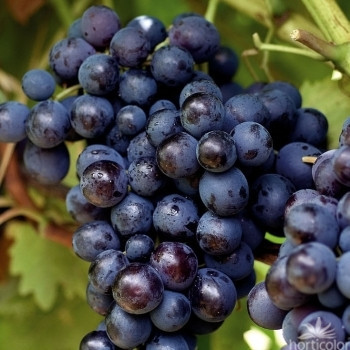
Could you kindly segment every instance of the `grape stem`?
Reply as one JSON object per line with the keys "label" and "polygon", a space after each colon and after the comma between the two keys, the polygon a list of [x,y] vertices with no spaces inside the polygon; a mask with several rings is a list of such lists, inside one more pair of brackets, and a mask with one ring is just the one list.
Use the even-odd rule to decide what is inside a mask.
{"label": "grape stem", "polygon": [[69,96],[75,92],[80,90],[82,88],[80,84],[77,84],[65,89],[58,94],[56,95],[55,100],[60,101],[65,98]]}
{"label": "grape stem", "polygon": [[206,12],[204,16],[208,21],[213,23],[215,18],[215,16],[219,2],[221,0],[209,0],[208,6],[207,7]]}

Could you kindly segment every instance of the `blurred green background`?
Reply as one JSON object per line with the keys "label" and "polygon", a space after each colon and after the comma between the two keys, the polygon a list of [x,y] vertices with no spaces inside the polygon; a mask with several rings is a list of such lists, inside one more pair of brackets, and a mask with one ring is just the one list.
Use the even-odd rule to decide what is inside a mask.
{"label": "blurred green background", "polygon": [[[62,185],[54,194],[7,175],[10,171],[8,155],[12,153],[7,145],[1,145],[0,175],[2,183],[0,205],[0,350],[69,350],[78,349],[81,338],[96,327],[102,318],[96,315],[85,302],[88,264],[75,257],[69,245],[69,240],[74,224],[65,211],[64,194],[68,187],[77,183],[74,171],[74,160],[82,145],[78,143],[71,147],[72,169]],[[295,47],[289,36],[292,29],[307,29],[316,34],[322,35],[301,1],[273,0],[223,0],[210,2],[216,6],[216,13],[212,19],[220,32],[222,43],[236,50],[240,57],[240,68],[234,80],[245,88],[256,81],[283,80],[291,82],[299,88],[303,97],[303,105],[320,109],[329,118],[329,148],[336,147],[342,122],[350,113],[350,105],[346,83],[331,80],[332,68],[326,63],[286,52],[256,50],[251,36],[256,32],[262,40],[281,47]],[[156,16],[168,27],[175,16],[184,12],[207,13],[209,1],[199,0],[121,0],[117,1],[63,0],[0,0],[0,102],[12,99],[27,102],[20,88],[21,77],[29,68],[47,68],[49,50],[54,43],[65,36],[70,23],[81,15],[86,8],[93,4],[103,4],[114,7],[124,25],[135,16],[146,14]],[[273,350],[280,349],[282,343],[280,333],[256,328],[249,318],[246,309],[245,300],[241,300],[233,313],[220,329],[210,335],[199,337],[199,350]],[[23,201],[14,195],[13,187],[20,189],[24,197],[28,197],[36,206],[28,209]],[[256,261],[258,280],[263,279],[268,266]],[[344,0],[338,2],[345,14],[350,12],[350,1]]]}

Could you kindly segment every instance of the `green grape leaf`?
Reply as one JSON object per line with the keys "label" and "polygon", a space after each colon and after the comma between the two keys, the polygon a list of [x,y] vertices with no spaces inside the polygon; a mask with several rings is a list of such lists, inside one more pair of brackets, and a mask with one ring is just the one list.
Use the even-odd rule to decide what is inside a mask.
{"label": "green grape leaf", "polygon": [[350,114],[350,97],[344,94],[340,89],[337,81],[332,81],[329,77],[321,80],[311,82],[309,81],[305,81],[300,88],[300,90],[303,100],[303,107],[311,107],[319,109],[327,118],[329,122],[329,127],[328,136],[330,149],[338,147],[338,142],[343,122]]}
{"label": "green grape leaf", "polygon": [[38,349],[65,350],[78,349],[81,340],[85,334],[95,329],[98,324],[103,318],[99,315],[93,312],[81,298],[66,299],[63,295],[59,295],[54,306],[49,312],[41,310],[31,295],[24,297],[18,294],[19,281],[16,277],[11,279],[0,285],[0,349],[16,349],[27,350]]}
{"label": "green grape leaf", "polygon": [[10,249],[10,271],[11,275],[19,277],[19,293],[24,296],[32,294],[38,306],[43,310],[48,310],[52,308],[58,296],[60,286],[65,297],[70,298],[77,296],[84,299],[87,280],[87,264],[76,256],[71,250],[60,244],[41,237],[29,223],[19,222],[15,221],[7,224],[6,233],[15,241]]}

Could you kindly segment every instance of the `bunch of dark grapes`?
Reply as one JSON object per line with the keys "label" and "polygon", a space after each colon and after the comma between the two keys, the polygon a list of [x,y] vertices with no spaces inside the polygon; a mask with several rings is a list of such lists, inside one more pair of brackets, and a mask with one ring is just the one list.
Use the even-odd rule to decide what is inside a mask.
{"label": "bunch of dark grapes", "polygon": [[[345,122],[338,149],[327,151],[328,120],[318,109],[302,107],[302,97],[298,89],[288,82],[257,82],[245,88],[233,81],[240,61],[234,49],[221,45],[219,31],[201,15],[192,13],[177,15],[169,29],[157,18],[146,15],[135,17],[123,27],[117,12],[105,6],[91,6],[70,27],[66,36],[52,47],[48,61],[50,70],[33,69],[25,74],[22,81],[23,91],[35,104],[30,108],[16,101],[9,101],[0,105],[0,141],[21,143],[24,172],[41,184],[55,186],[66,176],[71,162],[68,150],[70,143],[85,140],[86,147],[74,161],[78,184],[67,193],[66,208],[79,225],[72,238],[73,249],[77,256],[90,263],[86,292],[87,304],[102,317],[101,323],[81,340],[80,350],[133,349],[164,349],[191,350],[196,348],[196,336],[216,331],[234,310],[238,299],[248,296],[248,311],[253,321],[265,328],[282,329],[289,348],[313,341],[320,335],[344,343],[350,333],[350,279],[347,266],[350,262],[350,216],[348,203],[350,199],[350,121]],[[267,232],[286,239],[264,282],[257,283],[254,268],[254,259],[264,253]],[[57,86],[74,92],[60,100],[53,97]]]}

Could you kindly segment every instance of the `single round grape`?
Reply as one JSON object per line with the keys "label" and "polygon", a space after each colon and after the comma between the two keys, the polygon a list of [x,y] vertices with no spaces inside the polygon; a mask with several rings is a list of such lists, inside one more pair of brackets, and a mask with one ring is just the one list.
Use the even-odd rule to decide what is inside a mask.
{"label": "single round grape", "polygon": [[242,227],[239,219],[234,217],[220,217],[208,211],[199,218],[196,234],[197,241],[202,250],[211,255],[223,255],[232,253],[240,244],[242,236]]}
{"label": "single round grape", "polygon": [[180,20],[175,22],[168,32],[169,41],[171,45],[175,45],[187,49],[191,54],[196,63],[201,63],[206,61],[216,53],[220,46],[220,38],[219,33],[215,25],[207,20],[202,16],[189,16],[185,17]]}
{"label": "single round grape", "polygon": [[335,255],[329,247],[319,242],[309,242],[297,245],[290,253],[287,259],[287,264],[286,269],[288,282],[301,292],[307,294],[314,294],[322,292],[329,288],[336,279],[337,263]]}
{"label": "single round grape", "polygon": [[148,139],[146,131],[141,131],[141,132],[132,138],[127,149],[127,159],[129,163],[129,164],[134,161],[136,161],[144,157],[156,157],[156,147],[153,146]]}
{"label": "single round grape", "polygon": [[104,251],[97,255],[94,261],[89,265],[88,275],[89,281],[96,290],[101,292],[107,294],[112,292],[112,287],[118,272],[129,264],[129,262],[124,254],[119,250],[110,249]]}
{"label": "single round grape", "polygon": [[181,124],[187,132],[196,138],[200,138],[206,133],[213,130],[220,130],[223,126],[225,115],[225,110],[222,101],[216,97],[216,96],[204,93],[195,93],[187,98],[183,103],[181,107]]}
{"label": "single round grape", "polygon": [[152,324],[148,314],[137,315],[126,312],[116,303],[114,306],[106,317],[105,321],[106,325],[106,331],[111,341],[118,347],[125,349],[132,349],[139,346],[148,340],[152,331]]}
{"label": "single round grape", "polygon": [[125,246],[125,252],[126,256],[131,263],[135,261],[140,262],[148,262],[152,252],[153,252],[155,245],[153,239],[149,236],[145,234],[134,234],[126,241]]}
{"label": "single round grape", "polygon": [[146,350],[162,350],[173,349],[190,350],[184,336],[180,333],[173,334],[175,333],[160,332],[159,330],[146,342],[145,349]]}
{"label": "single round grape", "polygon": [[126,239],[135,234],[146,233],[150,231],[153,222],[152,217],[154,209],[153,203],[148,199],[138,195],[132,192],[128,192],[122,200],[111,208],[110,213],[110,221],[115,231],[124,239]]}
{"label": "single round grape", "polygon": [[199,194],[202,201],[206,208],[216,214],[222,216],[228,216],[237,214],[247,206],[249,198],[249,188],[247,180],[242,171],[233,166],[225,172],[217,173],[206,171],[200,179],[199,184]]}
{"label": "single round grape", "polygon": [[144,35],[150,42],[150,49],[152,50],[160,43],[164,41],[167,36],[166,28],[163,22],[158,18],[153,16],[147,15],[141,15],[133,18],[127,23],[127,27],[132,27],[136,28],[141,31]]}
{"label": "single round grape", "polygon": [[156,157],[159,168],[165,175],[171,178],[179,178],[192,175],[198,170],[200,166],[197,160],[196,153],[197,141],[193,136],[186,132],[179,132],[168,137],[161,142],[156,149]]}
{"label": "single round grape", "polygon": [[28,117],[30,112],[30,108],[24,104],[16,101],[8,101],[0,104],[0,141],[5,143],[18,142],[24,140],[26,136],[26,121]]}
{"label": "single round grape", "polygon": [[141,196],[149,197],[152,196],[160,190],[165,185],[166,181],[165,177],[158,167],[155,157],[142,157],[142,158],[132,161],[129,165],[127,174],[130,186],[134,192]]}
{"label": "single round grape", "polygon": [[65,140],[71,128],[71,123],[67,109],[59,102],[52,100],[46,100],[37,103],[31,110],[26,122],[26,132],[29,139],[37,146],[43,148],[49,148],[57,146]]}
{"label": "single round grape", "polygon": [[47,71],[42,69],[31,69],[24,74],[21,81],[22,89],[26,96],[35,101],[41,101],[49,99],[53,94],[55,90],[56,86],[55,80],[51,74]]}
{"label": "single round grape", "polygon": [[101,144],[94,143],[87,146],[80,152],[76,161],[76,173],[80,179],[85,169],[91,164],[97,161],[107,160],[112,161],[119,164],[120,166],[124,166],[124,161],[121,155],[111,147]]}
{"label": "single round grape", "polygon": [[291,83],[286,81],[281,81],[275,80],[277,81],[270,82],[266,84],[264,84],[263,89],[265,91],[272,89],[283,91],[285,93],[291,98],[297,108],[301,108],[302,102],[302,98],[301,93],[298,88]]}
{"label": "single round grape", "polygon": [[161,276],[165,289],[181,292],[190,287],[196,276],[198,268],[198,260],[196,255],[192,249],[186,244],[179,242],[170,242],[166,241],[159,244],[152,253],[150,260],[150,265],[154,267]]}
{"label": "single round grape", "polygon": [[270,113],[261,100],[255,94],[249,93],[243,93],[234,96],[227,100],[224,105],[225,109],[225,118],[223,127],[226,132],[230,133],[233,128],[238,124],[247,121],[251,121],[256,122],[264,126],[267,125],[271,117]]}
{"label": "single round grape", "polygon": [[294,192],[288,199],[285,205],[285,215],[288,215],[289,211],[295,206],[306,202],[312,201],[312,199],[319,196],[319,194],[317,190],[313,189],[305,188],[307,189],[301,189]]}
{"label": "single round grape", "polygon": [[119,81],[119,68],[118,63],[112,56],[105,54],[97,53],[86,58],[81,65],[78,72],[78,79],[80,84],[85,91],[90,94],[102,96],[107,94],[117,89]]}
{"label": "single round grape", "polygon": [[246,277],[251,274],[253,270],[254,260],[254,256],[252,251],[250,247],[246,243],[242,241],[236,249],[232,253],[224,255],[217,256],[206,254],[204,254],[204,259],[206,266],[220,271],[224,273],[231,278],[234,282],[241,279]]}
{"label": "single round grape", "polygon": [[183,125],[182,127],[180,116],[180,112],[176,109],[166,109],[164,108],[150,115],[146,123],[146,128],[145,128],[147,136],[151,144],[156,147],[163,141],[168,137],[184,130]]}
{"label": "single round grape", "polygon": [[86,261],[92,262],[96,258],[98,254],[105,250],[111,249],[118,250],[121,246],[120,241],[118,236],[113,229],[109,222],[102,220],[95,220],[82,225],[78,227],[78,229],[74,231],[72,238],[72,244],[73,250],[77,256]]}
{"label": "single round grape", "polygon": [[96,331],[96,330],[88,333],[83,337],[81,341],[79,346],[79,350],[115,350],[115,346],[111,341],[105,331]]}
{"label": "single round grape", "polygon": [[112,161],[103,160],[97,161],[91,164],[84,170],[80,180],[80,187],[83,194],[89,202],[99,207],[111,207],[121,202],[127,193],[128,180],[125,169],[120,165]]}
{"label": "single round grape", "polygon": [[346,145],[339,147],[335,152],[332,158],[333,170],[335,175],[339,182],[348,187],[350,186],[350,146]]}
{"label": "single round grape", "polygon": [[219,322],[225,320],[232,312],[236,304],[237,298],[236,290],[233,282],[227,275],[213,268],[200,268],[197,273],[197,275],[188,291],[188,297],[190,301],[193,312],[200,318],[209,322]]}
{"label": "single round grape", "polygon": [[159,329],[166,332],[174,332],[179,330],[185,326],[189,319],[191,314],[191,304],[189,300],[185,295],[181,293],[168,290],[164,290],[163,297],[162,301],[155,309],[150,312],[150,317],[154,325]]}
{"label": "single round grape", "polygon": [[104,97],[85,94],[80,96],[73,102],[71,114],[71,122],[72,126],[77,133],[85,138],[96,138],[105,134],[112,124],[114,120],[114,110],[109,100]]}
{"label": "single round grape", "polygon": [[266,128],[262,125],[255,122],[248,121],[240,123],[234,127],[230,133],[233,139],[236,149],[238,162],[244,166],[261,166],[267,161],[273,151],[273,142],[272,137]]}
{"label": "single round grape", "polygon": [[239,57],[235,50],[228,46],[223,46],[223,44],[213,56],[209,58],[208,63],[208,73],[214,80],[217,84],[222,85],[223,83],[227,83],[231,81],[235,75],[239,67]]}
{"label": "single round grape", "polygon": [[81,17],[79,17],[72,22],[68,28],[67,32],[67,36],[68,38],[72,38],[76,37],[83,38],[83,34],[81,28]]}
{"label": "single round grape", "polygon": [[339,137],[339,142],[338,146],[339,148],[345,145],[350,145],[350,117],[347,117],[343,122],[341,131]]}
{"label": "single round grape", "polygon": [[145,113],[143,109],[138,106],[134,105],[126,105],[119,110],[116,116],[116,122],[120,130],[123,134],[132,136],[137,134],[142,131],[145,127],[147,118]]}
{"label": "single round grape", "polygon": [[35,181],[41,184],[48,185],[56,185],[60,183],[68,173],[70,164],[70,156],[67,145],[64,142],[54,147],[48,148],[42,148],[37,146],[28,140],[25,145],[23,153],[23,162],[26,174]]}
{"label": "single round grape", "polygon": [[206,79],[200,79],[196,80],[193,79],[183,87],[180,92],[179,97],[179,106],[181,107],[186,99],[192,95],[196,93],[203,93],[211,95],[213,95],[219,99],[220,101],[224,100],[220,89],[218,85],[215,84],[212,80]]}
{"label": "single round grape", "polygon": [[159,111],[164,109],[171,110],[177,110],[177,108],[173,102],[167,99],[160,99],[158,100],[157,100],[150,106],[148,114],[150,116],[155,113]]}
{"label": "single round grape", "polygon": [[205,169],[209,171],[216,172],[222,172],[227,170],[232,167],[235,163],[237,159],[237,152],[234,139],[232,136],[224,131],[218,130],[214,130],[206,133],[199,139],[196,149],[196,153],[197,159],[200,165]]}
{"label": "single round grape", "polygon": [[125,311],[132,314],[144,314],[148,313],[157,307],[161,302],[163,297],[164,287],[161,277],[155,269],[150,265],[146,263],[135,262],[131,262],[117,273],[112,288],[113,296],[119,306]]}
{"label": "single round grape", "polygon": [[284,210],[286,203],[295,190],[293,183],[285,177],[278,174],[271,173],[267,174],[264,174],[258,177],[252,184],[250,190],[250,205],[252,217],[264,227],[270,229],[276,234],[282,231],[284,222]]}
{"label": "single round grape", "polygon": [[95,5],[87,8],[82,15],[81,20],[81,29],[85,40],[95,47],[100,49],[108,47],[113,36],[121,27],[121,22],[117,13],[112,9],[106,6],[100,5]]}
{"label": "single round grape", "polygon": [[103,220],[108,219],[109,212],[107,212],[107,209],[98,207],[90,203],[81,192],[80,186],[79,184],[70,188],[66,196],[66,208],[73,220],[79,224],[83,225],[95,220]]}
{"label": "single round grape", "polygon": [[185,85],[192,78],[194,62],[192,55],[186,49],[173,45],[165,45],[156,50],[152,55],[151,64],[151,72],[156,81],[167,86],[176,87]]}
{"label": "single round grape", "polygon": [[350,199],[350,191],[348,191],[339,199],[336,210],[336,214],[338,222],[340,229],[344,229],[346,227],[350,225],[350,209],[349,205]]}
{"label": "single round grape", "polygon": [[350,251],[350,226],[347,226],[340,231],[339,240],[339,247],[343,253]]}
{"label": "single round grape", "polygon": [[347,299],[341,292],[336,284],[337,283],[333,283],[328,289],[322,292],[317,294],[318,302],[319,300],[320,304],[329,309],[338,309],[345,306],[347,303]]}
{"label": "single round grape", "polygon": [[[243,86],[240,84],[234,81],[232,81],[220,85],[219,87],[222,95],[222,100],[224,104],[232,97],[236,96],[237,95],[242,94],[245,92]],[[229,131],[228,128],[227,129],[225,124],[226,131]]]}
{"label": "single round grape", "polygon": [[170,194],[165,196],[157,202],[153,214],[153,225],[156,231],[168,238],[175,239],[173,238],[184,239],[195,237],[196,229],[198,223],[199,217],[198,209],[193,200],[177,194]]}
{"label": "single round grape", "polygon": [[310,296],[301,292],[289,283],[287,277],[287,256],[283,256],[278,259],[272,264],[267,273],[265,280],[265,286],[270,299],[274,305],[280,309],[287,310],[306,304],[309,300]]}
{"label": "single round grape", "polygon": [[122,73],[120,77],[119,88],[119,94],[123,101],[127,104],[135,104],[141,107],[146,107],[152,104],[156,97],[158,90],[158,86],[156,81],[152,75],[147,71],[142,69],[132,68]]}
{"label": "single round grape", "polygon": [[86,290],[86,299],[88,304],[91,308],[93,311],[102,316],[106,316],[111,308],[115,302],[115,301],[111,293],[106,294],[97,289],[89,282],[88,283]]}
{"label": "single round grape", "polygon": [[85,59],[91,55],[96,53],[95,48],[82,38],[64,38],[54,44],[50,51],[49,56],[49,61],[50,67],[53,71],[56,76],[61,80],[61,84],[66,83],[70,85],[78,83],[78,74],[79,68],[82,63]]}
{"label": "single round grape", "polygon": [[305,156],[318,156],[322,153],[319,149],[312,145],[307,143],[301,142],[292,142],[283,146],[279,151],[276,160],[276,172],[281,175],[286,177],[293,183],[297,190],[307,188],[314,188],[314,185],[312,175],[312,164],[306,163],[301,159]]}
{"label": "single round grape", "polygon": [[247,305],[248,313],[253,322],[262,328],[274,330],[281,329],[284,318],[288,311],[281,309],[274,305],[269,296],[266,289],[265,283],[264,281],[256,284],[249,293],[247,299]]}
{"label": "single round grape", "polygon": [[119,128],[117,124],[115,124],[111,126],[111,127],[104,136],[104,140],[103,143],[110,147],[114,149],[123,156],[126,156],[127,152],[127,149],[130,143],[131,137],[122,133]]}
{"label": "single round grape", "polygon": [[127,67],[137,67],[141,65],[147,58],[151,51],[151,44],[149,40],[142,31],[136,27],[128,26],[123,28],[122,28],[115,33],[110,43],[110,55],[117,61],[120,66]]}
{"label": "single round grape", "polygon": [[314,241],[322,243],[333,249],[338,244],[339,230],[339,226],[335,215],[326,208],[315,203],[301,203],[300,205],[296,206],[289,211],[288,215],[285,216],[284,229],[285,236],[296,244]]}

